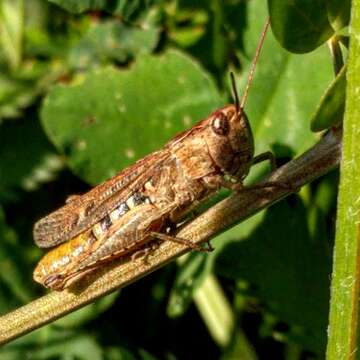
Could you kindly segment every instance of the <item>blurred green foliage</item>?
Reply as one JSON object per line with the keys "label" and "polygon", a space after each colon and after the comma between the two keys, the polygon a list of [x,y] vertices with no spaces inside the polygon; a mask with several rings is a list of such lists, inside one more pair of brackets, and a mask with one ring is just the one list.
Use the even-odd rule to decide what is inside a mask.
{"label": "blurred green foliage", "polygon": [[[43,251],[34,246],[31,227],[36,220],[63,204],[68,195],[83,192],[149,152],[158,149],[171,137],[232,100],[229,79],[230,69],[237,74],[239,91],[243,90],[261,30],[270,10],[275,37],[269,32],[264,45],[246,108],[254,133],[257,153],[272,149],[281,163],[303,152],[320,137],[310,131],[310,116],[321,107],[320,120],[313,116],[313,129],[325,129],[333,123],[327,116],[340,120],[343,110],[343,76],[326,91],[333,81],[332,58],[324,43],[334,33],[348,26],[350,1],[300,1],[284,2],[280,0],[224,0],[199,1],[177,0],[92,0],[1,0],[0,8],[0,313],[5,313],[43,294],[44,290],[33,282],[31,273]],[[180,267],[174,263],[129,287],[17,340],[0,350],[1,359],[216,359],[321,359],[325,350],[337,175],[335,171],[280,203],[222,234],[212,242],[216,249],[211,255],[191,254]],[[217,277],[224,289],[233,315],[232,341],[225,346],[219,346],[193,304],[192,296],[210,273]],[[266,169],[261,168],[248,176],[250,182]]]}

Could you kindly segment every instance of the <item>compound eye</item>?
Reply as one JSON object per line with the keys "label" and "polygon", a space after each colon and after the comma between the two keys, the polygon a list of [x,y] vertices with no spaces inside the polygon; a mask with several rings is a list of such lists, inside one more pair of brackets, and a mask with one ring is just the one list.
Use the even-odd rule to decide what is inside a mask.
{"label": "compound eye", "polygon": [[212,128],[215,133],[223,136],[228,134],[229,130],[229,123],[227,117],[224,113],[220,112],[214,116],[214,117],[212,121]]}

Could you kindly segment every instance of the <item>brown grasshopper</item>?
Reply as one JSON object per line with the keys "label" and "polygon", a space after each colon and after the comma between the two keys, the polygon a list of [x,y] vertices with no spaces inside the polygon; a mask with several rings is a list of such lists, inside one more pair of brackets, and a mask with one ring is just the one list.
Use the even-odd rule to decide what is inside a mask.
{"label": "brown grasshopper", "polygon": [[174,237],[169,234],[169,224],[177,224],[197,205],[223,187],[237,190],[243,187],[242,182],[254,164],[264,160],[272,160],[272,154],[268,152],[254,157],[254,143],[251,128],[244,107],[256,64],[269,22],[267,21],[253,62],[244,96],[240,104],[233,75],[231,79],[235,98],[235,104],[226,106],[215,111],[207,118],[171,140],[159,151],[154,152],[88,192],[80,196],[73,196],[68,199],[66,205],[38,221],[34,228],[35,243],[40,247],[50,247],[64,243],[49,252],[41,259],[34,272],[34,279],[46,287],[58,290],[65,288],[90,271],[115,258],[137,253],[153,239],[176,241],[198,250],[207,250],[187,240]]}

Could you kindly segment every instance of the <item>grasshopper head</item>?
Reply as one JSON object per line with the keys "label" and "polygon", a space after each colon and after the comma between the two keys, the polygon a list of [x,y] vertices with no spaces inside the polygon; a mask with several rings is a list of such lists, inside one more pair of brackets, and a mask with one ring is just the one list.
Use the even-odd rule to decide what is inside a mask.
{"label": "grasshopper head", "polygon": [[229,175],[239,181],[243,179],[248,173],[254,153],[254,143],[251,128],[244,110],[235,105],[228,105],[216,111],[209,116],[208,129],[208,133],[206,137],[209,153],[216,165],[224,175]]}
{"label": "grasshopper head", "polygon": [[270,19],[268,18],[263,29],[252,64],[251,65],[245,90],[241,102],[237,92],[234,74],[230,72],[235,104],[226,106],[214,112],[210,117],[209,121],[211,131],[207,135],[206,140],[209,150],[209,154],[217,166],[223,174],[231,176],[235,180],[240,181],[248,174],[254,154],[254,144],[253,137],[250,125],[244,109],[247,100],[248,94],[253,78],[256,66],[265,37],[268,28],[270,24]]}

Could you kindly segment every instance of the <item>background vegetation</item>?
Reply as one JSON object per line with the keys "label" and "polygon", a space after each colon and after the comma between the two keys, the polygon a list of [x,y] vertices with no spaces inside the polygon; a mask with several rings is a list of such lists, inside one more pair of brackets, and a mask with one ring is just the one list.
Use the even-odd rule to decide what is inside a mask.
{"label": "background vegetation", "polygon": [[[32,227],[35,221],[63,204],[68,195],[85,191],[151,151],[159,148],[173,135],[205,117],[213,110],[232,101],[229,83],[229,70],[236,72],[241,94],[261,31],[270,10],[273,31],[268,32],[246,108],[254,133],[257,153],[271,149],[276,155],[280,164],[303,152],[322,136],[310,130],[324,130],[340,119],[344,108],[345,70],[334,83],[333,57],[324,42],[336,33],[341,38],[345,55],[351,1],[293,1],[291,6],[280,1],[242,0],[181,1],[169,0],[130,1],[80,0],[1,0],[0,8],[0,313],[5,313],[43,294],[45,290],[32,281],[32,271],[43,252],[33,244]],[[188,359],[200,358],[215,359],[320,359],[324,357],[329,307],[330,281],[338,173],[334,171],[285,200],[224,233],[212,242],[216,249],[211,255],[193,253],[180,264],[173,263],[142,280],[126,288],[13,342],[0,350],[1,359]],[[262,167],[251,173],[247,182],[251,183],[269,169]]]}

